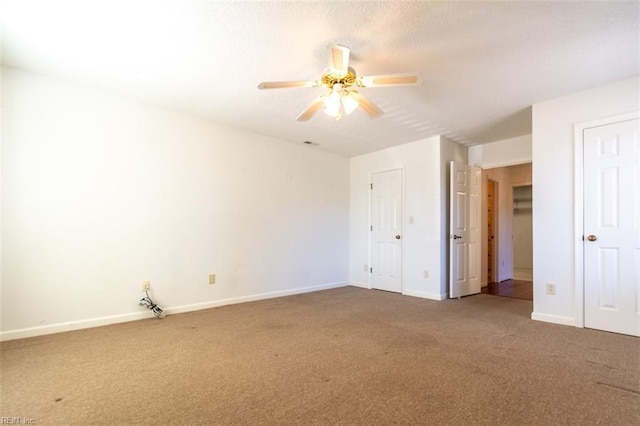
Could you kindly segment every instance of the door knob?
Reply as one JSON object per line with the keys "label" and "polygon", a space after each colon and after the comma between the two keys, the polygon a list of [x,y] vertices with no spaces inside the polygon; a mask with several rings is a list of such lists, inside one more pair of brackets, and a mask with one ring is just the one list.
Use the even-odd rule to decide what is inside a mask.
{"label": "door knob", "polygon": [[597,239],[598,238],[594,235],[589,235],[587,238],[588,241],[596,241]]}
{"label": "door knob", "polygon": [[461,239],[462,237],[463,236],[453,235],[452,234],[452,239]]}
{"label": "door knob", "polygon": [[399,240],[400,238],[401,240],[401,236],[400,235],[396,235],[395,238]]}

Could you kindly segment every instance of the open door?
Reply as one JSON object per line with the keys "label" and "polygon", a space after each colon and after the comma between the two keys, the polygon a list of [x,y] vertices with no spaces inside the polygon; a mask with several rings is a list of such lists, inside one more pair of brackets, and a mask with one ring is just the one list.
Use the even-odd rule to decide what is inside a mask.
{"label": "open door", "polygon": [[455,298],[480,293],[481,289],[481,201],[480,197],[481,183],[481,168],[457,163],[452,161],[450,168],[450,241],[449,252],[450,256],[449,287],[449,298]]}

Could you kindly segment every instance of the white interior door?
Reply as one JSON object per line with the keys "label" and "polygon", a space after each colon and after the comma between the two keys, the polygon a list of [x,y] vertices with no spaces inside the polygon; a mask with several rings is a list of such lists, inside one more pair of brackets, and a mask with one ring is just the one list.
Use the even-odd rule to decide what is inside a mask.
{"label": "white interior door", "polygon": [[480,210],[481,206],[480,192],[481,186],[481,171],[479,167],[463,165],[452,161],[450,168],[450,267],[449,276],[450,286],[449,297],[454,298],[481,293],[481,214]]}
{"label": "white interior door", "polygon": [[640,336],[640,185],[640,149],[639,144],[640,120],[636,119],[584,130],[584,319],[585,327],[626,334]]}
{"label": "white interior door", "polygon": [[383,172],[372,174],[371,200],[371,287],[377,289],[398,292],[402,292],[402,192],[403,178],[402,169]]}

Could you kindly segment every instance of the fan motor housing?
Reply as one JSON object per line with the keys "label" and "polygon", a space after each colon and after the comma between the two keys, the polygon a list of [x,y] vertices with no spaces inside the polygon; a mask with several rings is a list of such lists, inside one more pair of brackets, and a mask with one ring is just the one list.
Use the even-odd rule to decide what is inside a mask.
{"label": "fan motor housing", "polygon": [[327,72],[322,76],[322,84],[332,89],[335,84],[341,84],[346,88],[357,84],[357,78],[355,72],[350,66],[346,75],[341,76]]}

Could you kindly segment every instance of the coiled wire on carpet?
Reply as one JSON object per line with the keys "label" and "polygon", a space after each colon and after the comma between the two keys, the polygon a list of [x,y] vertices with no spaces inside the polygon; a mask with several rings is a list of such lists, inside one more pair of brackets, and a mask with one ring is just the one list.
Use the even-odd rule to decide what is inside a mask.
{"label": "coiled wire on carpet", "polygon": [[165,315],[163,311],[159,306],[155,304],[149,296],[147,291],[144,292],[146,296],[140,299],[139,305],[147,307],[148,309],[152,311],[153,315],[157,318],[163,318]]}

